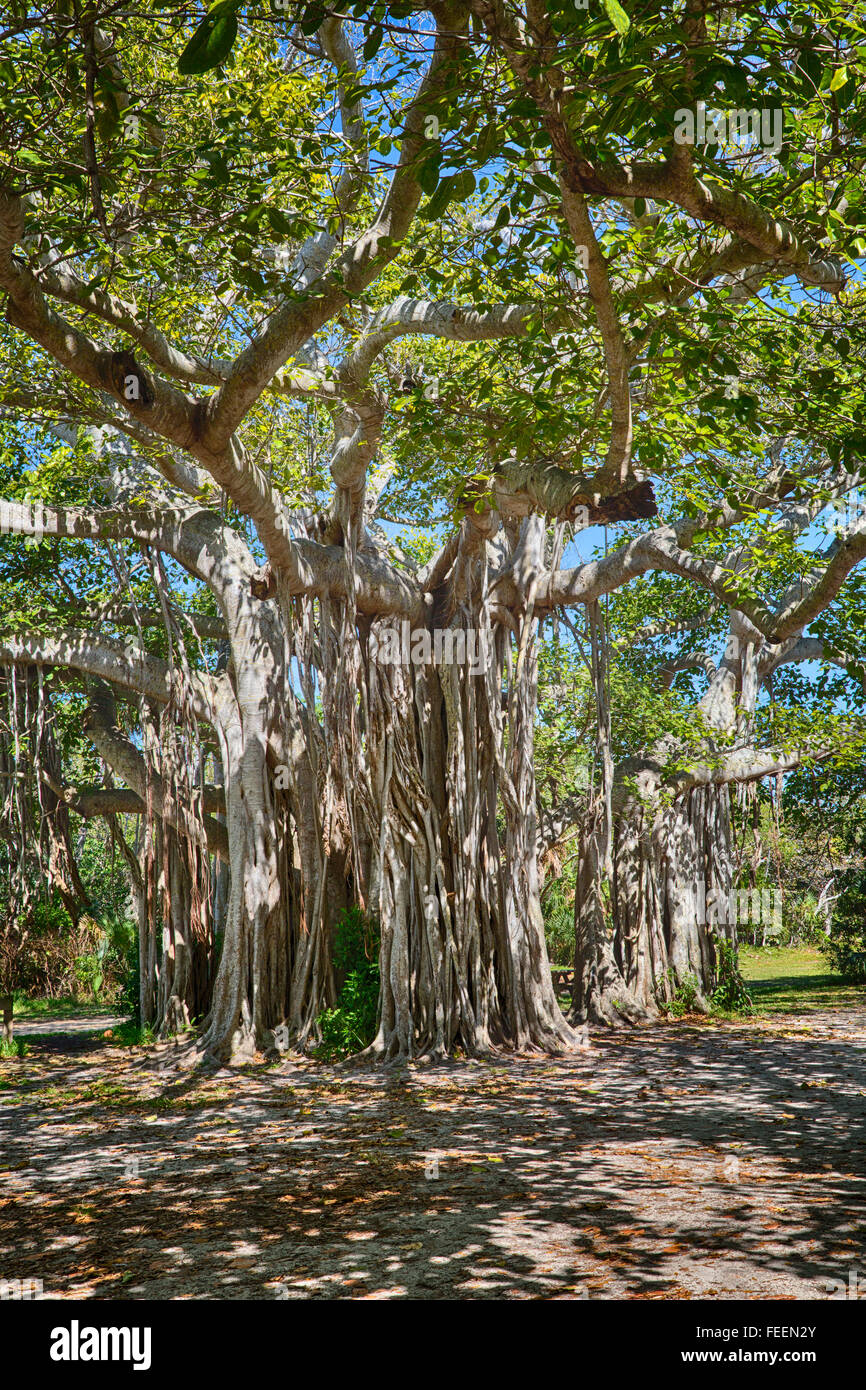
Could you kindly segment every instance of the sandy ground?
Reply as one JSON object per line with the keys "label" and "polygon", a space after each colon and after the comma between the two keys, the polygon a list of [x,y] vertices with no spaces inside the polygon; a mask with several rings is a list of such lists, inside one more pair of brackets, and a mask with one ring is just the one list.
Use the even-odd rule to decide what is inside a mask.
{"label": "sandy ground", "polygon": [[108,1014],[94,1015],[71,1016],[63,1018],[27,1019],[16,1016],[14,1022],[14,1037],[24,1039],[35,1037],[57,1036],[64,1039],[64,1045],[74,1038],[84,1038],[96,1032],[101,1032],[124,1022],[123,1016]]}
{"label": "sandy ground", "polygon": [[525,1057],[491,1063],[367,1072],[290,1063],[217,1071],[191,1067],[183,1049],[127,1050],[98,1035],[61,1051],[57,1037],[33,1038],[28,1058],[0,1062],[0,1278],[41,1278],[45,1297],[242,1299],[303,1298],[825,1298],[854,1275],[866,1300],[866,1010],[832,1010],[771,1023],[661,1025],[620,1036],[593,1035],[593,1050],[566,1061]]}

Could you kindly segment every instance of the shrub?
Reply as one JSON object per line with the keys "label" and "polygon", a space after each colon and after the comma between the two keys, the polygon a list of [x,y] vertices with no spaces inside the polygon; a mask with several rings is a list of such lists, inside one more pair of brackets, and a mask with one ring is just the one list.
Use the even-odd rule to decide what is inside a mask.
{"label": "shrub", "polygon": [[25,911],[15,912],[15,904],[4,902],[5,917],[0,934],[0,991],[52,996],[72,994],[76,986],[75,957],[88,943],[86,933],[76,931],[59,895],[55,894],[33,898]]}
{"label": "shrub", "polygon": [[106,933],[109,940],[114,973],[117,981],[115,1003],[119,1011],[129,1015],[135,1024],[140,1024],[140,975],[138,929],[135,922],[124,916],[111,916],[106,923]]}
{"label": "shrub", "polygon": [[90,997],[97,1002],[122,1002],[137,966],[137,934],[135,925],[122,916],[108,916],[99,922],[85,912],[75,925],[57,893],[33,900],[24,912],[6,918],[0,927],[0,992],[14,992],[26,998]]}
{"label": "shrub", "polygon": [[786,895],[783,910],[783,930],[779,937],[774,940],[774,944],[782,946],[817,945],[821,946],[826,939],[826,917],[818,908],[818,900],[813,893],[808,892],[800,898]]}
{"label": "shrub", "polygon": [[130,1019],[112,1029],[112,1036],[115,1041],[122,1046],[137,1047],[153,1044],[156,1040],[156,1032],[151,1024],[142,1024],[134,1019]]}
{"label": "shrub", "polygon": [[697,977],[691,974],[687,975],[677,983],[675,972],[670,967],[666,974],[672,992],[668,998],[664,987],[664,976],[656,982],[656,1001],[661,1012],[670,1018],[678,1018],[695,1011],[700,990]]}
{"label": "shrub", "polygon": [[[75,977],[82,989],[91,993],[97,1003],[104,998],[118,1004],[131,1006],[134,1013],[138,1008],[138,944],[136,926],[124,917],[110,917],[101,925],[88,918],[82,918],[82,925],[87,924],[90,935],[90,949],[75,958]],[[134,987],[135,1001],[129,997]]]}
{"label": "shrub", "polygon": [[731,942],[724,940],[716,940],[716,983],[711,998],[714,1007],[725,1012],[748,1014],[753,1013],[754,1005],[745,981],[739,969],[737,952]]}
{"label": "shrub", "polygon": [[348,1056],[361,1050],[373,1041],[377,1028],[380,977],[378,960],[379,938],[378,925],[353,906],[335,926],[333,957],[335,967],[343,982],[335,1006],[322,1012],[317,1021],[322,1041],[314,1053],[320,1060],[329,1061]]}
{"label": "shrub", "polygon": [[542,903],[546,941],[549,959],[553,965],[569,966],[573,965],[575,950],[574,910],[573,897],[570,902],[567,895],[568,885],[559,879],[543,894]]}
{"label": "shrub", "polygon": [[840,891],[834,907],[830,935],[821,942],[821,950],[833,968],[846,979],[855,983],[866,983],[866,868],[848,869],[840,878]]}

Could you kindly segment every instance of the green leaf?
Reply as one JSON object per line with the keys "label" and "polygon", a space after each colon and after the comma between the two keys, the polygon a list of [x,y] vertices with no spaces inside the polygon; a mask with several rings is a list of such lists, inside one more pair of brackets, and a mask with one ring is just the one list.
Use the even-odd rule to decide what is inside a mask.
{"label": "green leaf", "polygon": [[607,13],[617,32],[621,36],[627,34],[631,26],[631,22],[629,17],[618,2],[618,0],[603,0],[604,6]]}
{"label": "green leaf", "polygon": [[418,171],[418,182],[423,192],[432,197],[439,182],[440,169],[442,156],[441,151],[437,148],[424,163]]}
{"label": "green leaf", "polygon": [[376,55],[381,45],[384,35],[383,28],[376,26],[368,36],[363,46],[363,56],[366,61],[372,60]]}
{"label": "green leaf", "polygon": [[272,229],[276,235],[286,238],[292,235],[293,229],[293,225],[290,219],[279,209],[269,206],[266,210],[267,219]]}
{"label": "green leaf", "polygon": [[830,84],[830,91],[835,92],[845,85],[848,77],[847,65],[842,65],[834,71]]}
{"label": "green leaf", "polygon": [[178,62],[178,71],[183,75],[196,75],[212,69],[224,61],[234,44],[239,29],[235,11],[239,0],[218,0],[198,26],[185,48]]}
{"label": "green leaf", "polygon": [[471,171],[467,170],[462,170],[455,178],[452,192],[450,196],[461,201],[466,200],[472,196],[475,188],[475,178]]}
{"label": "green leaf", "polygon": [[313,4],[308,5],[301,18],[301,30],[306,35],[314,34],[320,26],[327,13],[325,5],[318,0],[314,0]]}
{"label": "green leaf", "polygon": [[455,181],[455,175],[448,175],[441,179],[434,193],[429,202],[422,210],[421,215],[424,220],[432,221],[439,217],[444,211],[453,194]]}

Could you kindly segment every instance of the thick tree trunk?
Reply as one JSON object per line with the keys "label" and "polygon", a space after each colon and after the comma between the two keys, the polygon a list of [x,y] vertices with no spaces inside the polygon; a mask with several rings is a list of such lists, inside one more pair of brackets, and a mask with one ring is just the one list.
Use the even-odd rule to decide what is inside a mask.
{"label": "thick tree trunk", "polygon": [[506,1039],[494,966],[499,905],[498,856],[489,856],[495,799],[491,792],[493,756],[485,679],[446,663],[440,667],[380,666],[371,675],[371,786],[378,843],[373,841],[372,879],[381,930],[381,1023],[372,1051],[385,1059],[444,1056],[456,1049],[479,1056]]}
{"label": "thick tree trunk", "polygon": [[[605,843],[607,839],[603,808],[598,807],[588,817],[581,838],[581,848],[575,894],[575,966],[570,1020],[575,1024],[587,1023],[610,1026],[647,1021],[657,1013],[650,977],[644,982],[630,962],[622,930],[618,894],[626,883],[617,863],[612,886],[605,866]],[[648,886],[639,872],[629,886],[637,912],[645,912],[648,904],[644,895]]]}
{"label": "thick tree trunk", "polygon": [[[502,629],[493,630],[485,603],[472,602],[484,591],[486,572],[468,574],[449,618],[452,631],[471,625],[484,658],[477,672],[454,660],[419,669],[406,665],[377,666],[372,670],[370,783],[380,835],[375,869],[382,931],[381,1023],[373,1052],[386,1058],[441,1056],[458,1049],[479,1056],[498,1048],[558,1051],[578,1046],[580,1041],[564,1019],[553,990],[545,942],[537,876],[533,749],[537,675],[536,626],[530,595],[517,636],[517,658],[510,672],[507,717],[503,712],[501,690],[509,639]],[[544,528],[534,517],[524,526],[524,554],[531,569]],[[505,823],[504,853],[496,820],[501,810]]]}
{"label": "thick tree trunk", "polygon": [[732,883],[733,855],[728,788],[724,786],[696,788],[654,814],[634,799],[625,802],[615,828],[615,928],[624,977],[634,995],[649,1012],[657,1001],[669,999],[679,986],[688,985],[696,990],[696,1008],[706,1012],[716,976],[715,934],[735,933],[735,926],[727,926],[727,911],[714,912],[714,904],[727,904]]}
{"label": "thick tree trunk", "polygon": [[613,791],[614,772],[611,751],[607,637],[598,602],[586,606],[591,645],[591,670],[596,706],[596,739],[601,785],[585,816],[575,896],[575,963],[570,1021],[610,1026],[643,1021],[654,1012],[654,1006],[635,993],[625,975],[622,942],[617,940],[615,898]]}
{"label": "thick tree trunk", "polygon": [[259,728],[249,724],[231,730],[223,758],[226,774],[226,816],[229,839],[230,888],[221,955],[214,986],[212,1008],[201,1046],[218,1059],[250,1057],[266,1033],[284,1018],[288,1010],[288,905],[282,893],[283,882],[264,741]]}
{"label": "thick tree trunk", "polygon": [[162,942],[159,965],[157,1020],[161,1036],[172,1036],[205,1015],[210,1005],[211,971],[213,955],[209,866],[198,847],[189,845],[171,827],[164,827],[163,834],[160,891],[163,919]]}
{"label": "thick tree trunk", "polygon": [[291,836],[286,824],[286,795],[275,788],[268,750],[285,696],[287,682],[283,642],[274,605],[254,599],[248,591],[237,593],[230,627],[232,687],[215,711],[214,724],[219,738],[221,770],[224,781],[229,857],[229,891],[220,957],[214,983],[212,1004],[201,1046],[218,1060],[247,1058],[288,1015],[292,951]]}
{"label": "thick tree trunk", "polygon": [[537,803],[534,756],[538,681],[538,624],[533,611],[536,580],[543,568],[545,531],[543,519],[535,514],[526,521],[514,570],[527,599],[517,639],[516,654],[509,684],[509,776],[502,778],[506,823],[505,864],[505,903],[508,949],[508,1018],[516,1047],[537,1047],[552,1053],[575,1046],[576,1036],[562,1014],[553,987],[542,914],[537,854]]}

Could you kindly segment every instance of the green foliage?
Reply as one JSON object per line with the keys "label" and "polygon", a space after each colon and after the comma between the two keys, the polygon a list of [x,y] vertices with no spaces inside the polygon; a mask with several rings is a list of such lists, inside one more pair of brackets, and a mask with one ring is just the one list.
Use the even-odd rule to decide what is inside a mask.
{"label": "green foliage", "polygon": [[29,1049],[26,1043],[21,1039],[0,1039],[0,1058],[24,1058],[28,1053]]}
{"label": "green foliage", "polygon": [[378,924],[368,918],[356,907],[352,907],[336,925],[334,940],[333,957],[336,971],[343,976],[343,984],[334,1007],[323,1011],[318,1020],[321,1042],[315,1054],[320,1060],[331,1061],[354,1054],[372,1042],[376,1032],[380,981],[378,957],[379,935]]}
{"label": "green foliage", "polygon": [[[77,863],[85,896],[76,926],[59,893],[49,891],[35,862],[29,872],[31,891],[26,907],[10,898],[8,876],[0,875],[0,986],[28,998],[72,995],[102,1003],[122,1000],[136,968],[137,932],[129,917],[129,886],[121,857],[112,844],[106,825],[89,823],[77,850]],[[74,707],[64,707],[57,703],[61,748],[71,764],[76,781],[82,764],[80,722]]]}
{"label": "green foliage", "polygon": [[782,920],[782,931],[773,938],[773,944],[780,947],[788,947],[802,945],[816,945],[820,947],[826,940],[826,917],[818,908],[818,900],[814,893],[807,892],[802,895],[794,896],[789,893],[783,897]]}
{"label": "green foliage", "polygon": [[88,915],[81,916],[77,928],[57,894],[36,900],[5,932],[2,941],[2,977],[6,987],[22,998],[73,995],[79,1000],[89,998],[98,1003],[132,1003],[133,992],[137,996],[137,935],[134,925],[123,917],[109,918],[101,924]]}
{"label": "green foliage", "polygon": [[820,948],[835,970],[844,978],[854,983],[866,983],[866,867],[862,865],[845,870],[840,879],[840,891],[834,909],[831,925],[831,934],[821,944]]}
{"label": "green foliage", "polygon": [[75,977],[84,992],[90,992],[96,1002],[102,1002],[104,991],[111,1000],[124,1005],[137,1015],[138,1007],[138,943],[135,925],[124,917],[110,917],[102,924],[96,924],[91,949],[77,956],[75,962]]}
{"label": "green foliage", "polygon": [[178,71],[183,75],[200,74],[221,64],[227,57],[233,46],[238,33],[236,12],[240,0],[217,0],[216,4],[211,6],[206,16],[198,26],[178,60]]}
{"label": "green foliage", "polygon": [[856,950],[846,943],[830,941],[825,949],[828,959],[844,980],[857,984],[866,984],[866,949]]}
{"label": "green foliage", "polygon": [[35,994],[71,993],[75,985],[75,961],[76,939],[73,925],[58,894],[35,898],[23,912],[14,913],[14,904],[0,900],[4,920],[0,948],[0,990]]}
{"label": "green foliage", "polygon": [[656,999],[660,1011],[669,1018],[680,1018],[695,1011],[700,991],[698,978],[692,974],[688,974],[678,982],[674,971],[671,967],[666,973],[670,990],[669,994],[665,989],[665,978],[656,981]]}
{"label": "green foliage", "polygon": [[573,883],[570,894],[568,880],[560,876],[545,890],[542,901],[547,949],[551,964],[569,967],[573,964],[575,947]]}
{"label": "green foliage", "polygon": [[750,1014],[754,1011],[753,1001],[739,967],[736,949],[730,941],[716,940],[716,985],[710,999],[715,1008],[727,1013]]}
{"label": "green foliage", "polygon": [[153,1044],[156,1040],[156,1035],[151,1024],[142,1024],[137,1018],[126,1021],[112,1030],[113,1037],[121,1046],[137,1047]]}
{"label": "green foliage", "polygon": [[113,940],[122,929],[119,924],[127,919],[129,911],[129,883],[120,853],[111,843],[106,827],[97,822],[89,826],[77,860],[79,871],[92,915],[105,926]]}
{"label": "green foliage", "polygon": [[103,936],[97,940],[92,951],[77,956],[75,962],[75,977],[81,987],[92,994],[95,1001],[100,1002],[100,996],[105,978],[105,964],[109,946],[107,939]]}

